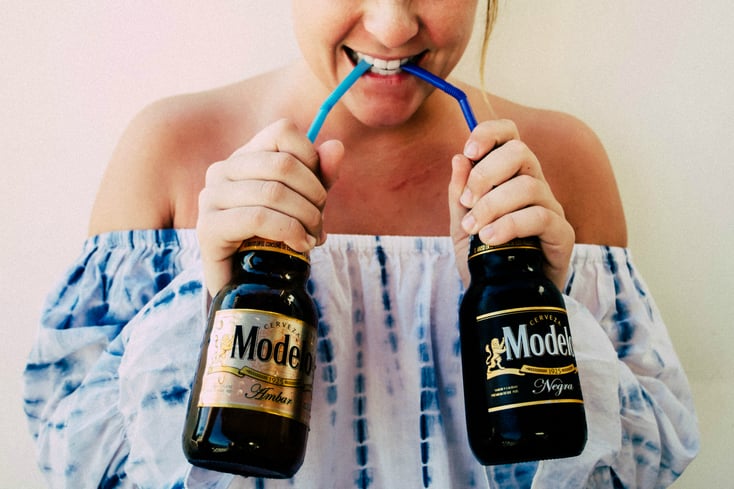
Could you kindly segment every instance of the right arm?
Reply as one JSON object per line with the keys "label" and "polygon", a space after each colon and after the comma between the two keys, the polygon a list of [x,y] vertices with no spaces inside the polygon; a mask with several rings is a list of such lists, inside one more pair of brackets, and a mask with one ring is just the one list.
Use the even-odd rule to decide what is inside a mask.
{"label": "right arm", "polygon": [[267,127],[226,160],[211,165],[207,172],[205,186],[200,195],[197,227],[207,288],[213,297],[228,281],[231,274],[231,258],[243,241],[254,236],[282,242],[298,251],[307,251],[323,241],[322,224],[322,212],[326,201],[327,189],[336,178],[336,168],[343,154],[343,145],[337,141],[326,141],[317,150],[292,123],[282,120]]}
{"label": "right arm", "polygon": [[[129,357],[128,342],[134,319],[146,317],[141,313],[178,289],[171,285],[187,269],[193,269],[198,257],[198,249],[193,235],[169,230],[148,230],[110,233],[89,238],[82,253],[69,269],[68,274],[48,296],[34,343],[23,375],[25,412],[37,449],[39,466],[50,487],[112,487],[114,481],[130,480],[132,465],[127,463],[132,449],[130,427],[120,410],[120,404],[131,400],[120,392],[120,364],[124,356]],[[147,323],[149,331],[172,321],[170,308],[164,322]],[[181,304],[176,304],[177,325],[192,324],[181,317]],[[160,481],[175,479],[176,475],[168,472]],[[201,305],[201,300],[193,300],[194,305]],[[194,284],[187,287],[193,292]]]}
{"label": "right arm", "polygon": [[206,284],[212,296],[228,282],[231,271],[230,259],[244,239],[255,236],[284,242],[296,250],[307,251],[323,241],[321,215],[326,199],[326,190],[335,179],[336,167],[343,154],[342,143],[329,140],[316,149],[296,126],[286,121],[278,121],[265,128],[239,150],[221,128],[222,110],[214,110],[205,102],[179,100],[174,103],[165,100],[152,105],[137,116],[121,138],[102,180],[90,221],[89,235],[117,230],[197,227]]}
{"label": "right arm", "polygon": [[131,122],[123,134],[108,164],[100,184],[90,219],[88,234],[92,236],[111,231],[133,229],[159,229],[173,227],[173,172],[178,171],[172,163],[181,152],[175,147],[176,115],[168,101],[158,101],[140,112]]}

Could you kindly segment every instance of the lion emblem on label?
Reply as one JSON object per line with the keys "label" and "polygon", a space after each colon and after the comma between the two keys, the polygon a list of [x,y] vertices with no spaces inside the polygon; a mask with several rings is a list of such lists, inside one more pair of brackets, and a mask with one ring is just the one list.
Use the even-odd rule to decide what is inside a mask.
{"label": "lion emblem on label", "polygon": [[490,344],[485,345],[485,350],[488,355],[486,360],[487,370],[487,379],[491,378],[491,371],[497,369],[505,369],[501,364],[502,360],[502,354],[506,352],[505,340],[504,336],[501,341],[497,338],[493,338]]}

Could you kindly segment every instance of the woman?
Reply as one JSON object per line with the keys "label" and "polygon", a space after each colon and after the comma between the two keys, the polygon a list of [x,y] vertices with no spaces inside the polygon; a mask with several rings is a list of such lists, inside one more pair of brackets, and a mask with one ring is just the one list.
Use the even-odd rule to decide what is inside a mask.
{"label": "woman", "polygon": [[[652,300],[629,258],[621,203],[606,154],[592,131],[571,116],[524,107],[461,83],[481,123],[470,135],[453,100],[398,68],[408,61],[446,78],[464,53],[478,8],[477,0],[353,1],[293,0],[293,17],[303,59],[275,71],[216,90],[162,100],[143,111],[128,128],[111,160],[100,189],[83,254],[59,289],[51,294],[40,335],[26,370],[26,410],[39,445],[41,466],[53,486],[64,487],[531,487],[659,487],[672,483],[696,453],[698,441],[689,386]],[[178,441],[204,323],[204,303],[229,280],[232,255],[242,241],[254,235],[275,240],[311,254],[313,294],[321,312],[318,346],[319,361],[306,462],[292,481],[246,479],[189,467]],[[589,424],[589,440],[581,456],[546,462],[484,468],[472,458],[465,435],[455,309],[468,278],[466,263],[468,235],[477,233],[487,244],[500,244],[516,237],[539,235],[546,260],[545,272],[566,293]],[[304,135],[323,98],[366,56],[375,64],[335,107],[314,145]],[[487,30],[497,7],[489,1]]]}

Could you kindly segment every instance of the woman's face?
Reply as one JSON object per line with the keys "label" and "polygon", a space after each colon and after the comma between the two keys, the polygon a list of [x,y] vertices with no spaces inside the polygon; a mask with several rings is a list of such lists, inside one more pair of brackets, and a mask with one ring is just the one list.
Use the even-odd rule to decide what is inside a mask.
{"label": "woman's face", "polygon": [[469,41],[474,23],[477,0],[292,0],[295,33],[306,61],[319,80],[330,92],[352,70],[359,58],[366,57],[374,62],[375,68],[359,80],[343,100],[353,115],[366,125],[376,127],[397,125],[409,119],[419,108],[432,89],[424,83],[399,69],[399,64],[413,62],[444,79],[459,61]]}

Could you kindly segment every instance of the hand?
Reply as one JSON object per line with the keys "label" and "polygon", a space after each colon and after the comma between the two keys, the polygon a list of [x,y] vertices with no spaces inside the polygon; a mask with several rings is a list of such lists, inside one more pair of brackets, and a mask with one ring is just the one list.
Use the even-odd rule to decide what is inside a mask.
{"label": "hand", "polygon": [[554,196],[544,177],[539,161],[529,148],[520,140],[517,128],[510,120],[487,121],[477,126],[468,139],[462,154],[454,156],[452,163],[452,176],[449,188],[449,202],[451,213],[451,233],[454,241],[459,270],[465,285],[470,281],[466,260],[469,234],[478,234],[481,240],[487,245],[498,245],[519,237],[539,236],[546,261],[544,272],[562,291],[575,238],[573,228],[565,218],[563,208]]}
{"label": "hand", "polygon": [[226,160],[212,164],[207,171],[205,187],[200,194],[197,227],[206,285],[212,297],[231,279],[231,259],[243,241],[254,236],[281,242],[298,251],[308,251],[325,239],[322,233],[322,212],[326,201],[327,189],[335,180],[338,166],[343,154],[343,147],[340,141],[326,141],[317,149],[295,125],[287,121],[278,121],[263,130]]}

